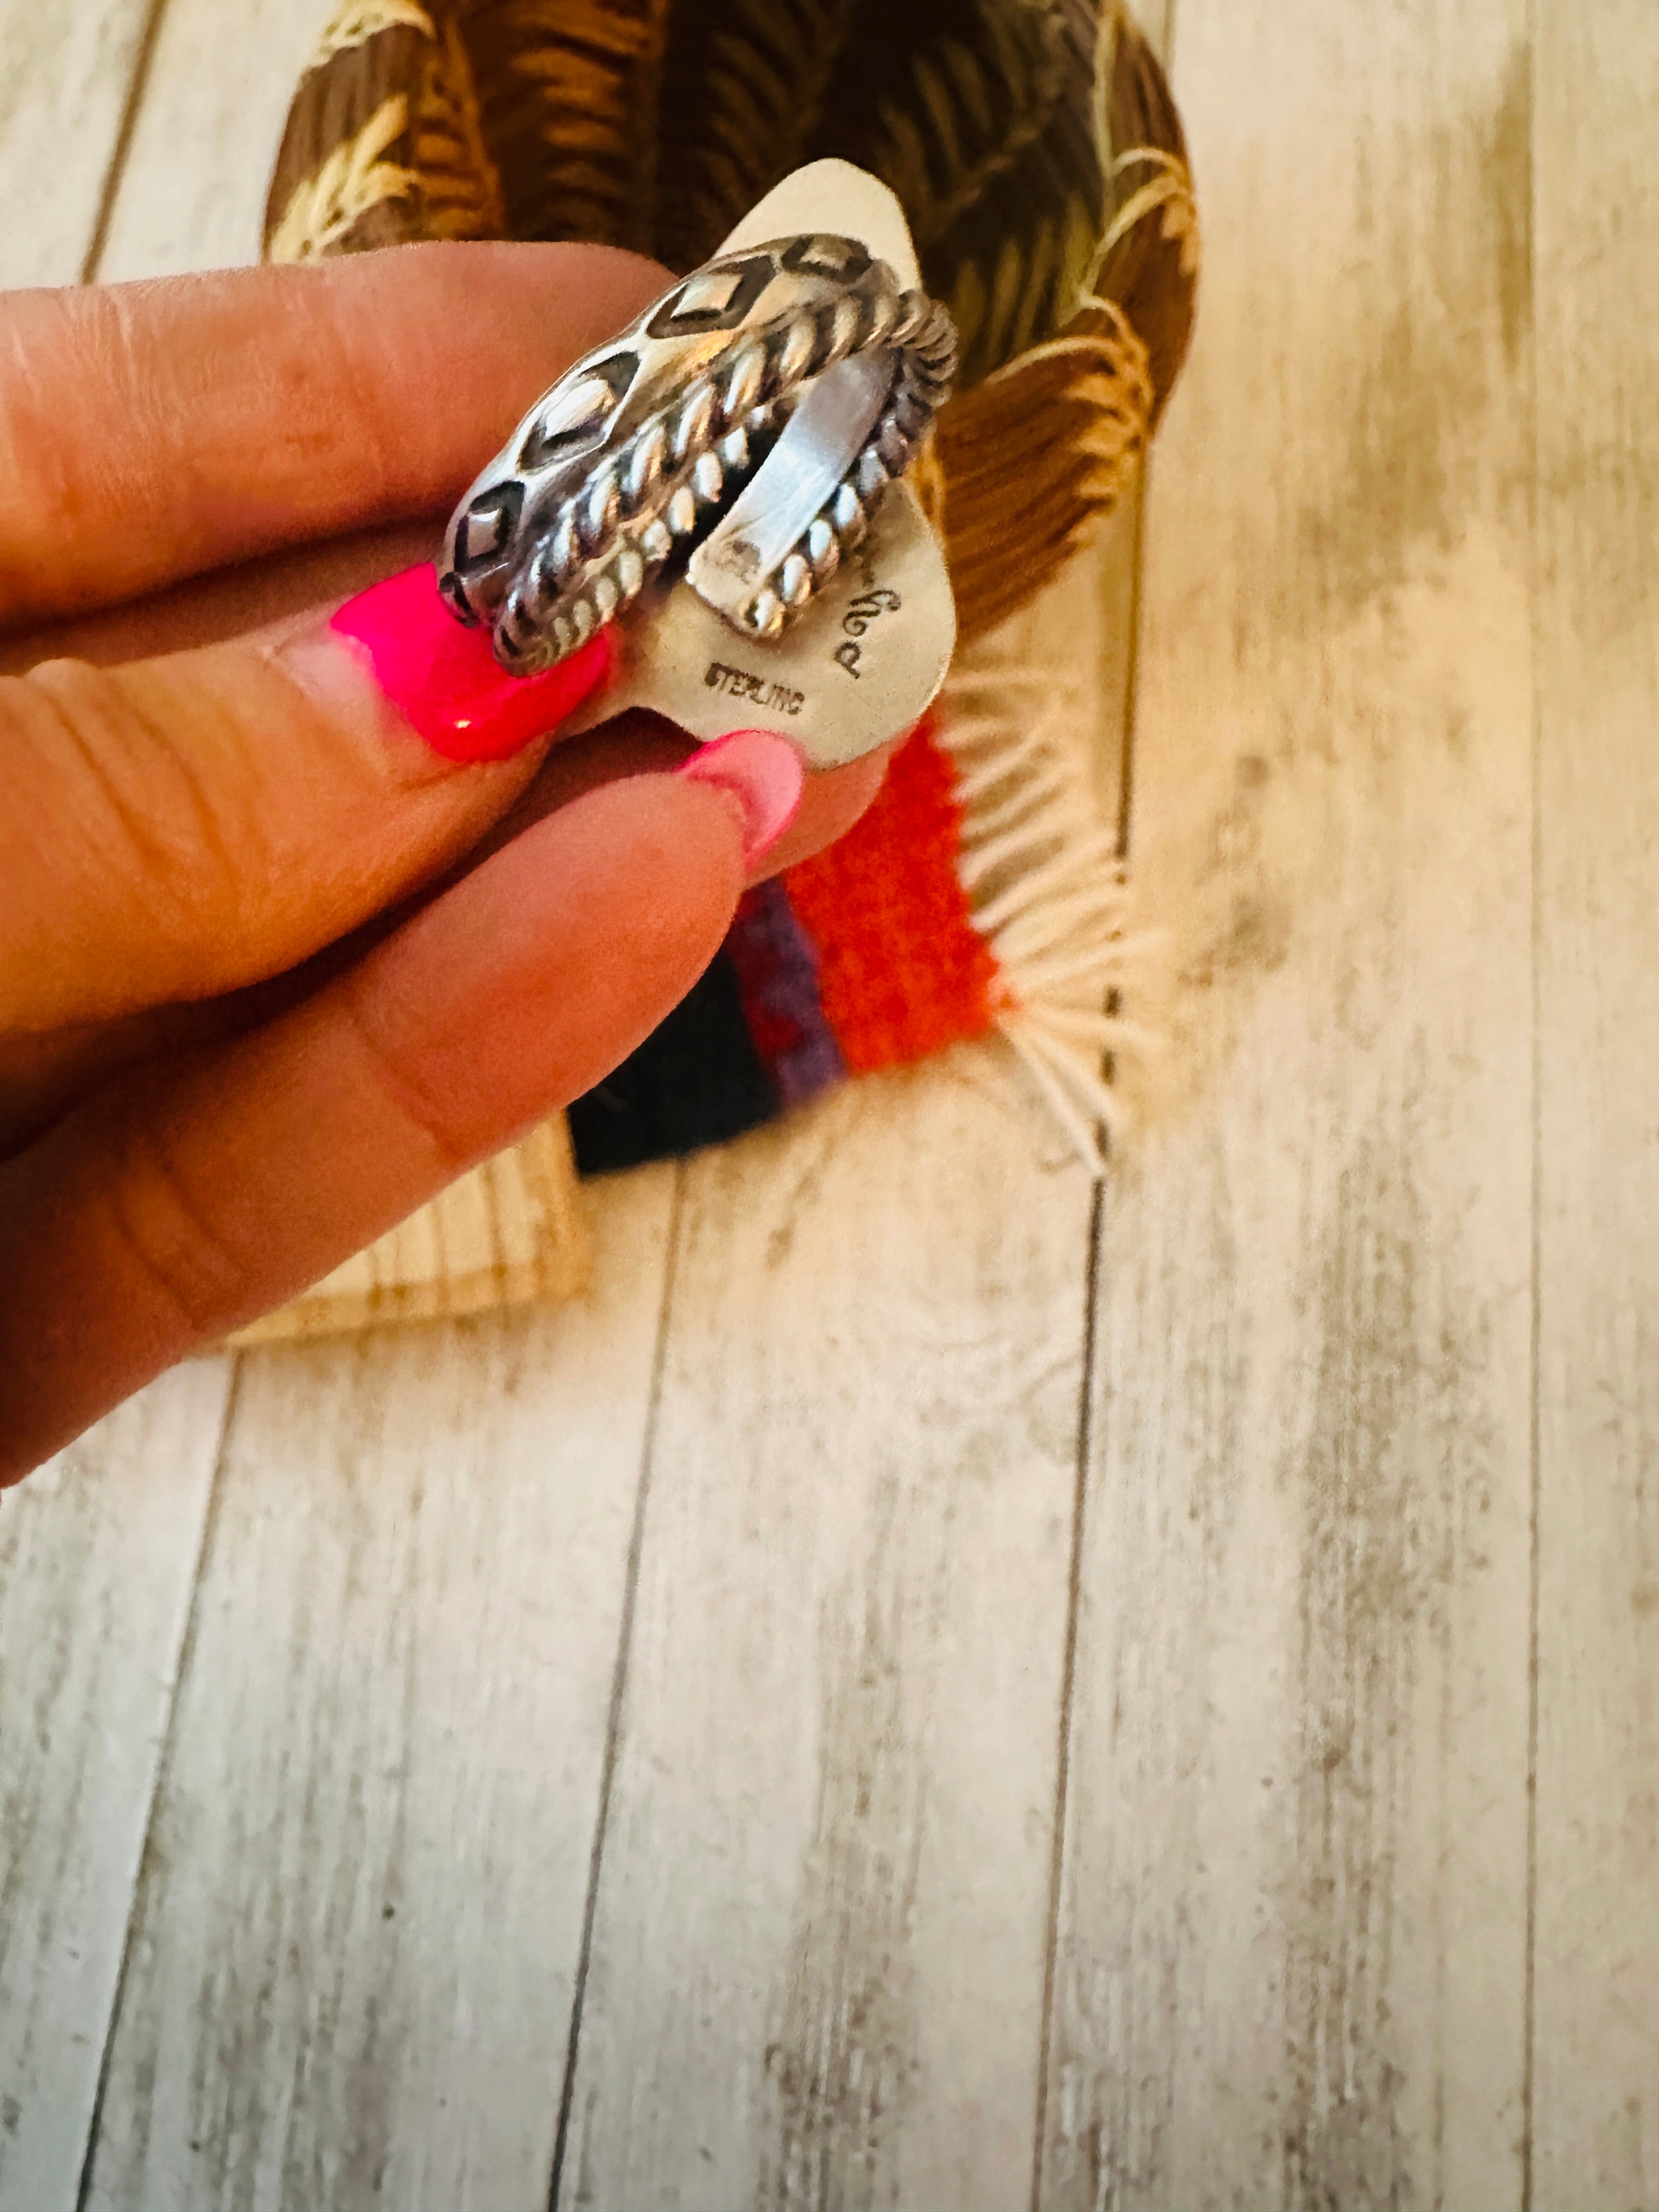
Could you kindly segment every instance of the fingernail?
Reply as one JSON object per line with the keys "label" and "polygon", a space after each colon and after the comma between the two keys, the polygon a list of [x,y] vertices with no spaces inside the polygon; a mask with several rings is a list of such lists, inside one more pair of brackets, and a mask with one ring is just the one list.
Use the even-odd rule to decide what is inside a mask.
{"label": "fingernail", "polygon": [[495,660],[488,629],[465,626],[451,614],[438,593],[433,565],[423,562],[366,590],[338,609],[328,625],[366,663],[382,694],[431,746],[452,761],[477,763],[503,760],[553,731],[601,681],[611,665],[610,633],[602,631],[579,652],[550,670],[529,677],[511,677]]}
{"label": "fingernail", "polygon": [[698,749],[677,771],[684,779],[708,783],[730,793],[738,802],[743,817],[743,849],[745,866],[752,868],[779,841],[797,811],[805,786],[805,769],[800,757],[787,739],[763,729],[735,731]]}

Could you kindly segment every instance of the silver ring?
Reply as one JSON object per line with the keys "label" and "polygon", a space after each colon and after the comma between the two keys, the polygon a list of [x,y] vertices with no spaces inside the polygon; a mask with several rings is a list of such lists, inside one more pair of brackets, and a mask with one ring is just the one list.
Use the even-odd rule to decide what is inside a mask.
{"label": "silver ring", "polygon": [[676,551],[690,549],[690,585],[748,636],[774,639],[863,538],[887,484],[904,473],[931,419],[948,395],[957,353],[950,314],[851,238],[815,234],[780,240],[715,259],[680,283],[621,335],[577,363],[535,404],[454,512],[438,565],[440,592],[459,620],[491,628],[496,659],[511,673],[528,674],[556,664],[629,605]]}

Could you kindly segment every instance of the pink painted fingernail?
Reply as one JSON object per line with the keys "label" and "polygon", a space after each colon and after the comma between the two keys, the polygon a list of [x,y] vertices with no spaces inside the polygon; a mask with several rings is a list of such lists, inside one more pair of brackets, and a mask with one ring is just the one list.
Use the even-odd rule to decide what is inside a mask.
{"label": "pink painted fingernail", "polygon": [[805,786],[805,769],[799,755],[786,738],[760,728],[734,732],[697,749],[677,772],[683,778],[710,784],[730,793],[738,802],[743,816],[743,848],[745,865],[751,868],[776,845],[797,812]]}
{"label": "pink painted fingernail", "polygon": [[537,676],[511,677],[495,662],[488,630],[462,625],[439,597],[434,567],[423,562],[365,590],[337,611],[328,627],[366,661],[381,692],[429,744],[450,760],[473,763],[503,760],[555,729],[605,678],[612,662],[611,633],[603,630],[568,659]]}

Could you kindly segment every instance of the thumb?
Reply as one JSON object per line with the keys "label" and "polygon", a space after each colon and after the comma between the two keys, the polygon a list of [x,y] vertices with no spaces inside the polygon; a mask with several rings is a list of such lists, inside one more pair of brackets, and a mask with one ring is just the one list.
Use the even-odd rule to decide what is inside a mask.
{"label": "thumb", "polygon": [[477,840],[532,778],[552,731],[604,677],[611,650],[606,635],[539,678],[508,678],[495,666],[486,635],[459,625],[441,604],[429,564],[366,591],[330,620],[313,614],[224,643],[108,669],[60,659],[0,682],[0,754],[7,762],[7,801],[0,814],[0,1030],[38,1030],[108,1018],[155,1003],[214,995],[289,969],[443,868]]}

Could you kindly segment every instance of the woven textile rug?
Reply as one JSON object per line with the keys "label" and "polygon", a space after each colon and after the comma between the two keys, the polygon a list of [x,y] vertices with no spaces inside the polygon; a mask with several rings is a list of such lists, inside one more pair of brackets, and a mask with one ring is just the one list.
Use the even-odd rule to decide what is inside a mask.
{"label": "woven textile rug", "polygon": [[[1181,127],[1156,57],[1116,0],[348,0],[327,27],[296,94],[270,192],[266,255],[289,261],[424,238],[568,238],[629,246],[684,270],[708,258],[748,208],[792,168],[829,154],[855,161],[893,186],[905,206],[929,290],[951,304],[963,343],[958,390],[940,416],[918,483],[949,556],[963,647],[934,715],[900,749],[876,805],[838,846],[748,895],[720,957],[677,1014],[568,1119],[580,1170],[615,1169],[732,1136],[841,1080],[999,1030],[1022,1052],[1082,1147],[1110,1106],[1098,1073],[1112,1039],[1124,916],[1115,834],[1096,817],[1089,769],[1091,687],[1060,648],[1030,659],[1030,623],[1009,622],[1047,588],[1123,498],[1179,370],[1190,329],[1198,237]],[[313,1297],[307,1326],[345,1326],[384,1311],[450,1310],[407,1272],[435,1238],[404,1231],[344,1273],[356,1289]],[[568,1257],[537,1270],[501,1267],[495,1297],[475,1279],[469,1307],[574,1284],[581,1268]],[[552,1146],[537,1148],[547,1237],[571,1235],[569,1208],[544,1200]]]}

